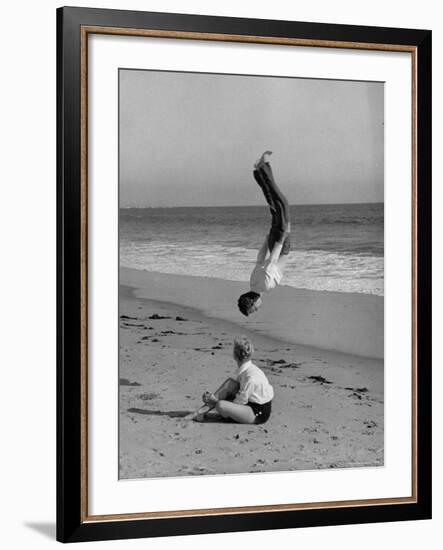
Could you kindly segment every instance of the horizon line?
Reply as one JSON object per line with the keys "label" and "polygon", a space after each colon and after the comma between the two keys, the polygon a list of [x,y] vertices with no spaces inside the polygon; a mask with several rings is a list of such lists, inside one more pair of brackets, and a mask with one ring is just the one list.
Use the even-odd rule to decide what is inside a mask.
{"label": "horizon line", "polygon": [[[221,205],[185,205],[163,206],[159,205],[155,206],[148,205],[140,206],[119,206],[119,209],[153,209],[160,208],[164,209],[177,208],[233,208],[256,207],[266,207],[269,205],[263,204],[254,204],[236,205],[225,204]],[[374,201],[352,202],[323,203],[292,203],[288,206],[329,206],[352,205],[384,204],[384,200],[382,201]]]}

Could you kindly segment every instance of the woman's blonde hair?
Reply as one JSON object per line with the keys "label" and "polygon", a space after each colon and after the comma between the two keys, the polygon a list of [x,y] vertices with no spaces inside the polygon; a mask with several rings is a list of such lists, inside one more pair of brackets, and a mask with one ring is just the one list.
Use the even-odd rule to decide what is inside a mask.
{"label": "woman's blonde hair", "polygon": [[250,359],[253,355],[254,349],[252,342],[245,336],[239,336],[234,339],[234,353],[236,358],[240,361],[245,361]]}

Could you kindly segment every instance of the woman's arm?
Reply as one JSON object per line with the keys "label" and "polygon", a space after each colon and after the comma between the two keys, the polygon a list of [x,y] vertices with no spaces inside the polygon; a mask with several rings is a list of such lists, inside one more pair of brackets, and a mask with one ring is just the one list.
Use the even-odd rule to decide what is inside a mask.
{"label": "woman's arm", "polygon": [[252,389],[252,385],[248,380],[243,386],[241,385],[239,390],[236,395],[233,401],[233,403],[245,405],[248,403],[250,394],[251,394]]}

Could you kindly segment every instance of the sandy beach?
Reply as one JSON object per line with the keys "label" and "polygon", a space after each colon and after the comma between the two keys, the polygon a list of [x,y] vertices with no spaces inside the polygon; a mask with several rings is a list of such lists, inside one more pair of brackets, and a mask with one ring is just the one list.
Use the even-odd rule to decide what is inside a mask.
{"label": "sandy beach", "polygon": [[[231,305],[246,284],[227,281],[121,269],[120,286],[120,479],[328,468],[371,467],[383,465],[383,333],[383,298],[354,294],[305,291],[283,286],[267,298],[267,304],[255,319],[242,318]],[[235,374],[236,367],[232,358],[232,340],[239,333],[250,336],[256,348],[254,362],[264,370],[274,388],[273,412],[268,422],[260,427],[222,422],[195,423],[183,419],[201,405],[201,394],[206,390],[214,390],[224,379]],[[281,331],[273,316],[278,306],[288,313],[290,326]],[[214,307],[208,307],[209,291]]]}

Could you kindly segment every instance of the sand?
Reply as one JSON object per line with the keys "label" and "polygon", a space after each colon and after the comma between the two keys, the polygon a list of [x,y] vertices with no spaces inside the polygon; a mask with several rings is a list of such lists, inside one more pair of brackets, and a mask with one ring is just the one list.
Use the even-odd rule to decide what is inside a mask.
{"label": "sand", "polygon": [[126,268],[121,268],[121,283],[126,284],[136,289],[135,296],[182,305],[197,309],[207,316],[230,321],[262,334],[295,343],[369,357],[383,358],[384,338],[384,298],[374,295],[297,289],[283,285],[264,298],[262,307],[255,315],[247,318],[241,315],[236,306],[237,298],[241,293],[249,291],[249,284],[213,278],[198,277],[150,272]]}
{"label": "sand", "polygon": [[[241,283],[195,277],[170,275],[122,269],[120,283],[120,479],[150,477],[227,474],[233,473],[301,470],[328,468],[373,467],[383,466],[383,345],[383,298],[355,294],[303,291],[282,286],[268,296],[256,319],[241,318],[231,306],[245,286]],[[264,370],[274,388],[273,411],[268,423],[258,426],[219,422],[200,423],[184,420],[184,416],[199,408],[203,391],[216,389],[227,377],[235,375],[236,366],[232,358],[232,340],[238,333],[250,336],[256,348],[254,362]],[[278,307],[293,329],[273,323],[267,318],[277,316]],[[210,292],[213,307],[207,307]],[[346,332],[351,326],[353,338]]]}

